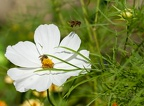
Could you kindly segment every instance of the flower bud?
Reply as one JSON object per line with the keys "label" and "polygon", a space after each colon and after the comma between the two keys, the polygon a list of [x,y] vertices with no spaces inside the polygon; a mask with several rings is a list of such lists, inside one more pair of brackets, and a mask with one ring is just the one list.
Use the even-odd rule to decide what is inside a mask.
{"label": "flower bud", "polygon": [[121,14],[122,18],[126,19],[130,19],[133,18],[133,11],[130,9],[125,9],[125,10],[121,12]]}

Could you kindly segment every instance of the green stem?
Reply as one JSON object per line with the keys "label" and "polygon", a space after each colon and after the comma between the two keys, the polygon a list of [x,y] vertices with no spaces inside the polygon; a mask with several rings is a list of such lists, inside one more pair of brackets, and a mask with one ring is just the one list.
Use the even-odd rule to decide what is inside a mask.
{"label": "green stem", "polygon": [[[97,38],[96,31],[94,30],[97,30],[93,28],[89,25],[91,24],[89,23],[87,18],[88,16],[87,12],[85,7],[84,0],[80,0],[82,6],[82,10],[84,15],[84,19],[86,23],[88,34],[91,42],[95,42],[96,47],[99,54],[100,54],[99,44]],[[97,0],[96,13],[96,14],[95,18],[96,16],[95,21],[95,25],[97,23],[98,17],[98,13],[100,0]]]}
{"label": "green stem", "polygon": [[51,100],[50,97],[49,93],[49,89],[47,89],[47,98],[51,105],[54,106],[55,106]]}
{"label": "green stem", "polygon": [[129,36],[130,36],[129,26],[128,24],[126,28],[127,32],[127,35],[124,46],[124,50],[126,50],[126,47],[128,43]]}
{"label": "green stem", "polygon": [[99,8],[100,0],[97,0],[96,9],[96,13],[94,22],[97,23],[98,17]]}
{"label": "green stem", "polygon": [[[94,30],[91,32],[93,32],[94,40],[96,44],[97,51],[100,56],[100,62],[103,69],[104,67],[104,66],[101,53],[100,52],[99,44],[96,31],[96,27],[92,29]],[[96,7],[96,13],[94,23],[97,24],[98,18],[99,13],[98,15],[99,10],[100,0],[97,0]]]}
{"label": "green stem", "polygon": [[93,41],[93,39],[91,35],[92,35],[91,32],[91,28],[89,27],[91,27],[87,19],[88,14],[87,13],[86,9],[85,8],[84,0],[80,0],[82,8],[82,9],[84,16],[84,20],[86,24],[87,28],[86,26],[90,40],[91,41]]}
{"label": "green stem", "polygon": [[[52,0],[53,9],[55,14],[56,14],[56,17],[60,20],[61,26],[65,26],[66,22],[65,23],[64,18],[61,11],[62,2],[60,5],[59,2],[56,0]],[[66,33],[68,33],[67,30],[66,31],[65,29]]]}

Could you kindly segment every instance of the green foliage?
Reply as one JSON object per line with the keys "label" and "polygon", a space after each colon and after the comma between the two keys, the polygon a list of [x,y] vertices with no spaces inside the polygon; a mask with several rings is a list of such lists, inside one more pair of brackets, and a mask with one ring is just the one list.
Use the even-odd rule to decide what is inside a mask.
{"label": "green foliage", "polygon": [[[143,3],[138,0],[133,0],[133,2],[127,2],[127,0],[81,0],[77,1],[73,0],[50,0],[47,5],[49,8],[45,14],[40,15],[22,14],[18,17],[13,17],[13,20],[9,20],[1,27],[0,32],[0,80],[1,78],[0,87],[0,100],[6,101],[8,105],[12,104],[15,106],[20,104],[24,101],[31,98],[37,98],[43,102],[47,106],[51,104],[46,98],[42,98],[36,97],[29,91],[25,93],[21,94],[17,92],[12,84],[6,84],[5,79],[6,73],[9,68],[14,67],[4,56],[5,50],[7,46],[15,44],[20,41],[28,40],[33,41],[34,31],[38,25],[45,23],[47,24],[52,23],[56,24],[60,29],[62,37],[66,36],[72,31],[76,32],[80,37],[82,41],[81,49],[86,49],[90,51],[90,59],[86,59],[91,63],[92,67],[91,71],[85,70],[89,72],[83,76],[83,74],[76,77],[72,77],[65,83],[61,92],[50,92],[50,96],[51,102],[58,106],[114,106],[113,104],[115,103],[119,106],[142,106],[144,103],[144,40],[144,36],[143,32],[144,28],[144,8]],[[69,22],[73,20],[82,22],[80,26],[71,27]],[[43,19],[47,13],[52,17],[49,21]],[[131,14],[128,16],[126,16],[127,9]],[[75,53],[76,51],[65,48]],[[85,57],[78,53],[77,54],[85,58]],[[37,12],[44,11],[42,10]]]}

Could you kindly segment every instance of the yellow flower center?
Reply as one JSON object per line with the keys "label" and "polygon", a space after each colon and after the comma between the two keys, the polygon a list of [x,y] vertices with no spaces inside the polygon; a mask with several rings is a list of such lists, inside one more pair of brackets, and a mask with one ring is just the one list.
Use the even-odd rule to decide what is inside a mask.
{"label": "yellow flower center", "polygon": [[52,60],[47,57],[46,55],[42,55],[41,57],[40,55],[40,59],[42,64],[42,68],[53,68],[54,64]]}

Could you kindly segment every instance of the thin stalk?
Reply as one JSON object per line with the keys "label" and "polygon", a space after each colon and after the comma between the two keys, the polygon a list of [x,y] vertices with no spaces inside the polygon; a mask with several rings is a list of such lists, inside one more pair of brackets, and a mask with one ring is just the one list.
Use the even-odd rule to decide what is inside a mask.
{"label": "thin stalk", "polygon": [[49,93],[49,89],[47,89],[47,98],[51,105],[54,106],[55,106],[51,100],[50,97]]}
{"label": "thin stalk", "polygon": [[144,40],[138,45],[137,44],[137,48],[133,51],[136,52],[144,45]]}
{"label": "thin stalk", "polygon": [[126,50],[126,47],[128,43],[129,36],[130,36],[129,26],[128,24],[126,28],[127,32],[127,35],[124,46],[124,50]]}
{"label": "thin stalk", "polygon": [[[97,84],[97,80],[98,79],[94,80],[93,89],[94,89],[94,93],[97,93],[97,88],[98,82]],[[95,99],[94,104],[95,106],[99,105],[98,104],[96,100]]]}
{"label": "thin stalk", "polygon": [[99,8],[100,0],[97,0],[96,9],[96,13],[94,23],[97,23],[98,17]]}
{"label": "thin stalk", "polygon": [[[100,51],[99,44],[97,36],[96,27],[95,27],[93,28],[92,29],[93,37],[95,42],[97,51],[100,56],[100,62],[103,69],[104,67],[104,66],[101,53]],[[97,0],[96,5],[96,10],[94,11],[96,11],[94,23],[95,25],[97,23],[98,19],[99,10],[100,0]],[[96,86],[98,85],[97,80],[98,79],[94,80],[94,92],[98,91],[97,90],[97,87]],[[95,99],[94,104],[96,106],[98,106],[99,105],[97,101]]]}
{"label": "thin stalk", "polygon": [[[98,54],[101,56],[100,50],[99,47],[99,45],[96,32],[96,27],[95,29],[91,27],[91,26],[87,19],[88,15],[85,7],[84,0],[80,0],[82,6],[82,10],[84,15],[84,19],[86,23],[88,34],[91,42],[95,42],[95,44]],[[95,25],[97,22],[98,18],[98,14],[99,8],[100,0],[97,0],[96,9],[96,14],[95,18],[96,16],[95,21]],[[102,67],[104,68],[103,61],[102,62],[102,57],[101,57],[100,58],[100,62]]]}
{"label": "thin stalk", "polygon": [[82,10],[84,15],[84,20],[86,24],[87,28],[86,26],[90,40],[91,41],[93,41],[93,39],[91,35],[92,35],[91,32],[90,26],[91,27],[87,19],[88,14],[87,13],[87,12],[85,8],[84,0],[80,0],[81,6],[82,6]]}
{"label": "thin stalk", "polygon": [[[65,19],[62,14],[61,9],[62,3],[60,4],[56,3],[59,1],[55,0],[52,0],[53,10],[54,8],[55,13],[60,21],[62,25],[60,26],[65,26],[66,21],[65,23],[64,19]],[[67,30],[66,31],[65,29],[66,33],[68,33]]]}
{"label": "thin stalk", "polygon": [[[103,68],[104,68],[104,67],[101,54],[100,52],[99,45],[96,32],[96,27],[95,29],[91,27],[87,19],[88,14],[87,13],[86,9],[85,8],[84,1],[82,0],[80,0],[81,2],[83,13],[84,15],[84,19],[86,23],[88,33],[90,40],[92,43],[95,42],[95,44],[97,51],[100,56],[100,62]],[[98,16],[99,6],[100,0],[97,0],[96,8],[96,12],[95,21],[94,19],[95,24],[96,24],[98,20]],[[97,93],[97,86],[96,88],[97,84],[97,82],[98,81],[94,80],[94,88],[93,88],[95,93],[96,91]],[[96,106],[99,104],[95,101],[94,100],[94,105]]]}
{"label": "thin stalk", "polygon": [[[102,59],[102,56],[100,52],[99,44],[96,31],[96,27],[95,27],[92,32],[93,32],[94,40],[96,44],[97,51],[100,56],[100,62],[103,69],[104,67]],[[98,15],[99,10],[100,0],[97,0],[96,7],[96,13],[94,23],[96,24],[98,20],[98,17],[99,13]]]}
{"label": "thin stalk", "polygon": [[134,0],[133,2],[133,6],[135,9],[136,5],[136,1]]}
{"label": "thin stalk", "polygon": [[96,48],[98,53],[100,56],[100,62],[103,69],[104,69],[104,66],[101,53],[100,50],[98,41],[96,31],[93,31],[94,39],[96,44]]}

